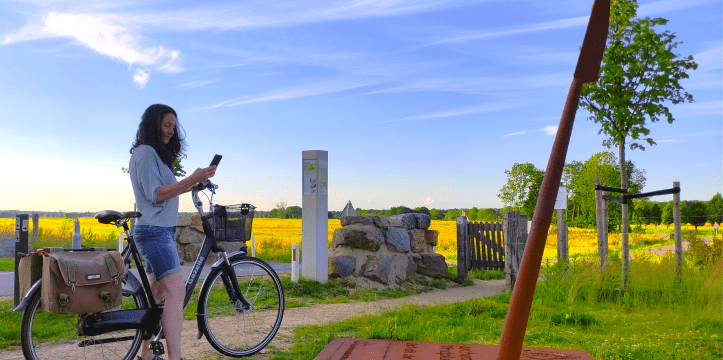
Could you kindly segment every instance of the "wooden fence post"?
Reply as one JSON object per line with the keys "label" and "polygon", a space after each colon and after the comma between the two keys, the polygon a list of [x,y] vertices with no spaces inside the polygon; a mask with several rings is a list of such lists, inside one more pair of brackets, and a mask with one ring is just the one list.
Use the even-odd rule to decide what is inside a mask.
{"label": "wooden fence post", "polygon": [[507,211],[504,215],[503,225],[505,252],[505,283],[509,290],[513,290],[516,282],[522,260],[527,239],[527,217],[516,211]]}
{"label": "wooden fence post", "polygon": [[37,242],[38,240],[39,219],[39,214],[35,213],[30,216],[32,217],[33,229],[31,239],[32,242]]}
{"label": "wooden fence post", "polygon": [[[608,216],[608,206],[607,201],[603,201],[602,204],[603,233],[603,252],[605,264],[607,264],[609,251],[609,244],[608,239],[609,241]],[[608,191],[603,191],[601,196],[606,196]]]}
{"label": "wooden fence post", "polygon": [[569,260],[568,255],[568,231],[567,226],[564,220],[564,210],[558,208],[557,213],[557,241],[558,261],[562,260],[566,262]]}
{"label": "wooden fence post", "polygon": [[[605,266],[606,258],[604,243],[604,227],[603,223],[604,219],[603,210],[603,204],[605,201],[602,197],[602,190],[595,190],[596,214],[597,240],[598,238],[598,251],[600,267],[601,272],[605,272]],[[596,178],[595,184],[598,186],[602,185],[600,178]]]}
{"label": "wooden fence post", "polygon": [[457,224],[457,267],[458,279],[463,281],[467,279],[467,270],[468,272],[467,264],[469,259],[469,255],[467,250],[469,244],[468,231],[468,227],[467,218],[463,216],[460,216],[456,218]]}
{"label": "wooden fence post", "polygon": [[[681,227],[680,198],[680,192],[673,194],[674,215],[675,243],[675,253],[677,269],[678,282],[682,282],[682,250]],[[673,182],[673,188],[679,187],[681,182]]]}

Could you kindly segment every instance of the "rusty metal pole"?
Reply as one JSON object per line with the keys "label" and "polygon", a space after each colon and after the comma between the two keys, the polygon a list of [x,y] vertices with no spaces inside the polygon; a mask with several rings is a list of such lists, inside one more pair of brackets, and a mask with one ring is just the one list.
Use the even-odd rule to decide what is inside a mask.
{"label": "rusty metal pole", "polygon": [[596,0],[594,4],[571,86],[568,95],[546,170],[536,206],[520,270],[504,325],[497,360],[520,359],[524,339],[547,235],[560,182],[575,116],[583,83],[597,80],[608,31],[610,9],[609,0]]}

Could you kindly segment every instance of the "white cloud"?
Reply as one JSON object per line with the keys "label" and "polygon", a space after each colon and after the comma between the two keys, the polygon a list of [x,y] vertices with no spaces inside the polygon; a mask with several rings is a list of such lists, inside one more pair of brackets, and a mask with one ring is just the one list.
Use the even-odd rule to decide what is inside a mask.
{"label": "white cloud", "polygon": [[138,69],[133,76],[133,82],[137,84],[142,88],[145,86],[149,79],[150,75],[150,73],[144,70]]}
{"label": "white cloud", "polygon": [[122,61],[130,67],[137,66],[143,68],[133,74],[134,82],[145,85],[151,70],[170,72],[179,72],[183,70],[178,63],[180,58],[180,51],[165,48],[161,46],[144,46],[140,44],[140,36],[133,31],[134,27],[129,24],[126,19],[116,15],[103,14],[63,13],[50,12],[42,20],[34,20],[14,34],[7,35],[3,44],[5,45],[17,42],[47,38],[71,38],[78,44],[88,48],[96,52]]}
{"label": "white cloud", "polygon": [[556,135],[558,128],[558,126],[547,126],[539,130],[542,131],[546,134],[549,135]]}
{"label": "white cloud", "polygon": [[528,131],[521,131],[523,132],[518,132],[506,134],[501,137],[506,137],[519,135],[524,134],[530,132]]}
{"label": "white cloud", "polygon": [[434,200],[430,197],[428,196],[422,203],[423,205],[428,206],[432,205],[434,202]]}
{"label": "white cloud", "polygon": [[419,120],[441,118],[470,115],[481,113],[493,112],[503,110],[514,108],[528,106],[532,102],[525,100],[523,101],[519,101],[494,104],[487,104],[476,106],[456,109],[440,112],[433,113],[390,120],[379,122],[382,123],[397,122],[402,121]]}
{"label": "white cloud", "polygon": [[305,84],[297,87],[273,92],[260,95],[255,95],[238,98],[221,102],[202,109],[209,109],[223,107],[230,107],[259,102],[275,101],[306,97],[344,91],[371,85],[371,82],[348,80],[339,80],[337,81],[325,81]]}
{"label": "white cloud", "polygon": [[204,81],[198,81],[185,83],[175,86],[175,88],[182,89],[186,90],[205,86],[216,82],[218,80],[208,80]]}
{"label": "white cloud", "polygon": [[657,140],[656,143],[667,143],[680,142],[680,140],[678,139],[668,139],[666,140]]}
{"label": "white cloud", "polygon": [[654,16],[654,15],[678,10],[696,7],[708,3],[712,3],[718,0],[688,0],[684,1],[676,0],[661,0],[640,5],[637,12],[638,17]]}

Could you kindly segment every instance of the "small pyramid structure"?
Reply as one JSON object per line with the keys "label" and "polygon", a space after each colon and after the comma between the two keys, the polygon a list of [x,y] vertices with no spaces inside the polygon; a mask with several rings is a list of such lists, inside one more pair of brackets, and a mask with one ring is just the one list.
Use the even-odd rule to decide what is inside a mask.
{"label": "small pyramid structure", "polygon": [[338,218],[341,219],[342,217],[349,216],[356,216],[356,211],[350,201],[349,200],[347,204],[345,207],[341,212]]}

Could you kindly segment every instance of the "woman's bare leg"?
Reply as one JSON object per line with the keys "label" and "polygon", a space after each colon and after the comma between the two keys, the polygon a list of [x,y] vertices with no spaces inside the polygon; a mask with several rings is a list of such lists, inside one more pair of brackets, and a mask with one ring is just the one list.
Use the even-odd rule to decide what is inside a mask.
{"label": "woman's bare leg", "polygon": [[185,285],[182,272],[176,272],[160,280],[161,289],[165,297],[165,303],[162,318],[163,332],[165,336],[168,356],[168,360],[181,360],[181,334],[183,326],[183,303],[185,296]]}
{"label": "woman's bare leg", "polygon": [[[161,286],[161,284],[155,280],[154,274],[150,273],[152,274],[147,274],[148,278],[156,303],[160,303],[164,298]],[[151,360],[153,357],[153,355],[149,348],[150,340],[144,340],[141,346],[140,355],[143,360]]]}

